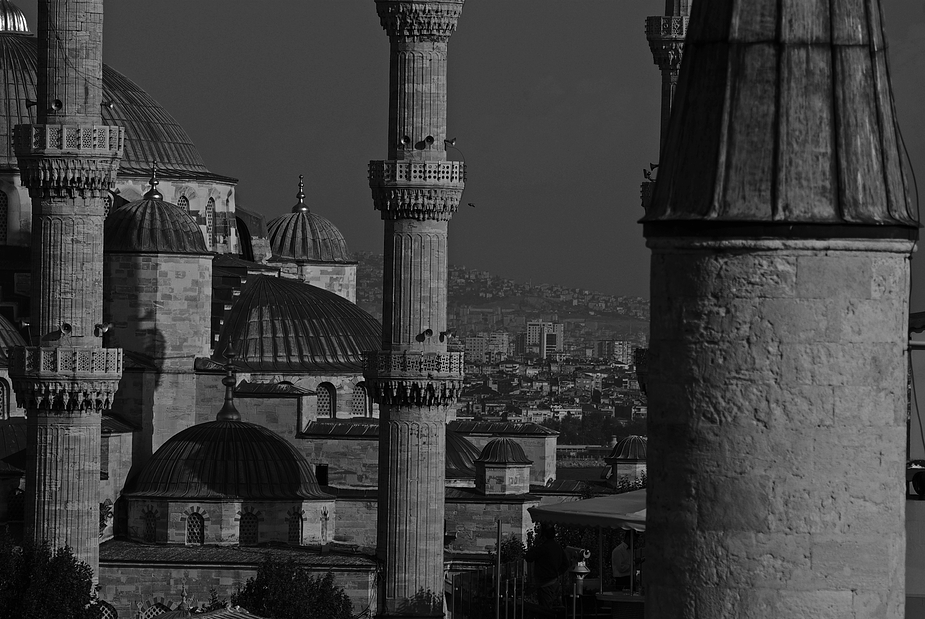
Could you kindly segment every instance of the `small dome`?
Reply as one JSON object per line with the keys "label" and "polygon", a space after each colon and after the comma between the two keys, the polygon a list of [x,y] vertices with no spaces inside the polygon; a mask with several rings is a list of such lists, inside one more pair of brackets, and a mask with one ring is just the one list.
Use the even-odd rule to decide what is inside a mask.
{"label": "small dome", "polygon": [[7,33],[15,33],[28,34],[30,33],[25,15],[21,10],[8,0],[0,0],[0,32]]}
{"label": "small dome", "polygon": [[618,442],[614,447],[609,455],[605,459],[605,461],[614,460],[646,460],[647,446],[647,438],[643,436],[630,436]]}
{"label": "small dome", "polygon": [[532,461],[528,459],[521,445],[510,438],[502,437],[493,439],[484,447],[476,462],[499,464],[532,464]]}
{"label": "small dome", "polygon": [[178,206],[164,201],[155,188],[157,181],[143,199],[126,204],[111,212],[106,219],[104,229],[104,252],[116,253],[209,254],[201,230],[193,217],[184,209]]}
{"label": "small dome", "polygon": [[352,263],[344,237],[334,224],[322,216],[312,213],[304,202],[303,183],[300,175],[299,191],[297,195],[298,202],[293,208],[290,214],[272,220],[268,225],[268,235],[272,254],[271,261],[318,262]]}
{"label": "small dome", "polygon": [[298,281],[268,276],[251,276],[233,305],[220,333],[214,360],[224,362],[223,352],[231,342],[238,355],[235,366],[252,371],[309,372],[362,372],[364,352],[379,350],[381,343],[381,326],[372,316],[354,304],[336,294]]}
{"label": "small dome", "polygon": [[446,462],[445,475],[447,479],[474,478],[476,473],[473,462],[479,457],[479,451],[473,444],[462,435],[447,429],[446,436]]}
{"label": "small dome", "polygon": [[295,500],[331,498],[320,490],[309,463],[301,453],[286,440],[263,426],[234,420],[219,420],[193,426],[173,436],[160,447],[145,465],[128,496],[186,499]]}
{"label": "small dome", "polygon": [[0,315],[0,366],[4,366],[8,363],[9,349],[18,346],[28,346],[28,344],[15,326],[6,318]]}

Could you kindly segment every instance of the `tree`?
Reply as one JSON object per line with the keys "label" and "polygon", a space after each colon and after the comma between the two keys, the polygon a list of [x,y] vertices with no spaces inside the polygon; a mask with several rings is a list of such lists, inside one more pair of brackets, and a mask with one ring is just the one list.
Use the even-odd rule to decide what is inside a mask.
{"label": "tree", "polygon": [[305,568],[290,560],[281,561],[275,560],[268,555],[259,565],[256,577],[248,579],[244,586],[231,596],[232,603],[244,608],[253,614],[265,616],[271,619],[352,619],[352,604],[343,589],[336,585],[331,572],[321,576],[314,576]]}
{"label": "tree", "polygon": [[52,551],[47,543],[36,544],[28,543],[21,547],[16,547],[7,535],[0,537],[0,619],[21,619],[25,617],[32,619],[94,619],[95,613],[90,604],[94,597],[93,593],[92,570],[86,563],[78,561],[68,547]]}

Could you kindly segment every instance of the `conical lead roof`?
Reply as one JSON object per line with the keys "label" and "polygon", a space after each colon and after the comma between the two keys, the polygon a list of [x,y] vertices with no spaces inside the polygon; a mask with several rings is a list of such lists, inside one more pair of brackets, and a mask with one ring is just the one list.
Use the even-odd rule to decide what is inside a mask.
{"label": "conical lead roof", "polygon": [[693,3],[683,67],[653,200],[643,220],[647,236],[697,233],[828,237],[843,236],[915,238],[919,222],[907,191],[909,178],[894,108],[879,0],[804,0],[795,4],[749,0],[711,0]]}

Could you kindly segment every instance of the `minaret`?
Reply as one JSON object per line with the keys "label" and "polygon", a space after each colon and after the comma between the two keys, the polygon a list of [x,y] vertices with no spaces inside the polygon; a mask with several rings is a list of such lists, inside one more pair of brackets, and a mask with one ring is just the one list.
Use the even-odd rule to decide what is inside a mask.
{"label": "minaret", "polygon": [[693,3],[680,78],[654,198],[643,220],[651,261],[652,313],[648,387],[647,618],[658,619],[802,617],[903,618],[905,543],[904,455],[909,262],[919,228],[893,104],[880,0],[840,0],[835,3],[769,3],[763,0],[704,0]]}
{"label": "minaret", "polygon": [[32,286],[31,347],[14,349],[9,370],[20,405],[27,409],[27,453],[25,531],[26,539],[47,540],[52,547],[70,546],[77,557],[98,573],[100,438],[101,409],[108,408],[121,374],[121,350],[101,348],[104,193],[113,187],[123,145],[123,129],[104,125],[101,121],[103,0],[39,0],[37,124],[15,126],[14,141],[23,185],[28,187],[32,201]]}
{"label": "minaret", "polygon": [[464,0],[376,0],[377,12],[390,40],[390,109],[388,160],[370,162],[369,175],[374,204],[384,222],[383,349],[368,356],[365,376],[380,407],[378,554],[384,567],[380,605],[387,616],[442,616],[444,509],[445,429],[447,410],[459,394],[463,372],[463,354],[446,352],[447,228],[450,217],[457,209],[464,185],[464,164],[446,160],[447,45],[462,10]]}
{"label": "minaret", "polygon": [[[649,16],[646,21],[646,35],[655,63],[661,71],[662,79],[660,118],[660,126],[659,157],[667,136],[668,126],[683,55],[684,42],[687,32],[691,0],[665,0],[665,14],[661,16]],[[655,181],[649,176],[647,172],[647,180],[643,182],[641,191],[643,208],[647,207],[651,199]]]}

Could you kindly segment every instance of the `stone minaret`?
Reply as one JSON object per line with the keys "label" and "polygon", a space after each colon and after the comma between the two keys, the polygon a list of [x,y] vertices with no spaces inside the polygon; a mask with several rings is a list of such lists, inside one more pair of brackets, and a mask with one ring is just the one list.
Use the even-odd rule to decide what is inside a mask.
{"label": "stone minaret", "polygon": [[708,0],[693,3],[682,69],[653,202],[642,222],[650,249],[652,313],[649,376],[647,616],[651,619],[818,617],[901,619],[904,613],[904,452],[909,260],[918,233],[892,98],[879,0],[840,0],[834,3],[769,3],[763,0]]}
{"label": "stone minaret", "polygon": [[380,600],[383,612],[391,616],[442,616],[443,575],[445,432],[447,408],[455,401],[462,383],[463,354],[446,352],[447,225],[458,206],[464,184],[464,164],[446,160],[447,45],[462,10],[464,0],[376,0],[377,12],[390,40],[390,114],[387,161],[371,161],[369,175],[374,204],[384,220],[384,277],[382,350],[369,354],[365,375],[380,406],[380,447],[378,553],[385,569]]}
{"label": "stone minaret", "polygon": [[27,450],[25,537],[49,542],[52,547],[70,546],[79,560],[86,561],[97,574],[98,561],[101,410],[108,407],[121,374],[121,350],[101,348],[104,193],[113,186],[123,146],[123,129],[101,124],[101,71],[103,0],[39,0],[37,124],[16,126],[13,138],[23,182],[32,197],[32,286],[31,347],[15,349],[11,357],[10,373],[20,405],[27,409]]}

